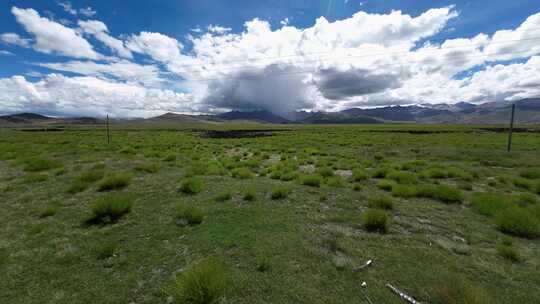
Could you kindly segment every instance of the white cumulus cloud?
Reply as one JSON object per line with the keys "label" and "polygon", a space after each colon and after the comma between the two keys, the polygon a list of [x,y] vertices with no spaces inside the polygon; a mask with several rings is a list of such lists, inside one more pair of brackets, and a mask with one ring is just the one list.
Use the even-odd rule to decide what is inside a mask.
{"label": "white cumulus cloud", "polygon": [[[283,115],[296,110],[340,110],[348,107],[422,103],[484,102],[503,99],[508,100],[540,96],[540,51],[535,34],[540,27],[540,13],[532,15],[515,29],[502,29],[493,33],[437,41],[432,38],[444,30],[450,20],[459,16],[453,7],[432,8],[414,17],[396,10],[385,14],[374,14],[361,11],[348,18],[331,22],[323,17],[317,18],[312,26],[304,28],[292,26],[285,19],[276,29],[267,21],[256,18],[245,22],[243,31],[235,32],[223,25],[197,26],[183,43],[163,33],[144,31],[115,39],[105,23],[97,20],[77,21],[79,28],[71,28],[42,17],[34,9],[21,9],[14,7],[11,11],[33,39],[22,38],[17,33],[3,33],[0,38],[5,43],[32,48],[40,52],[73,57],[66,61],[35,62],[34,65],[79,76],[71,77],[59,74],[34,74],[38,81],[32,82],[20,75],[0,79],[0,110],[9,112],[51,109],[62,113],[86,113],[90,115],[108,112],[126,116],[147,116],[165,111],[192,112],[211,112],[229,110],[265,109]],[[111,54],[107,57],[96,52],[93,47],[82,35],[106,46]]]}
{"label": "white cumulus cloud", "polygon": [[107,26],[103,22],[95,20],[89,20],[87,21],[79,21],[78,24],[82,29],[86,33],[93,36],[104,44],[108,47],[114,52],[120,56],[126,58],[132,58],[132,52],[124,46],[124,42],[109,35]]}
{"label": "white cumulus cloud", "polygon": [[134,116],[149,116],[169,111],[184,112],[193,110],[190,106],[191,96],[188,94],[175,92],[170,90],[150,89],[138,85],[119,82],[93,77],[68,77],[57,74],[50,74],[37,82],[30,82],[22,76],[16,76],[0,79],[0,108],[6,112],[34,111],[43,112],[55,112],[78,116],[82,115],[103,116],[108,113],[119,117]]}
{"label": "white cumulus cloud", "polygon": [[38,12],[33,9],[21,9],[16,7],[12,7],[11,11],[17,20],[25,29],[29,33],[35,37],[35,43],[32,47],[37,51],[45,53],[56,53],[70,57],[81,58],[98,59],[102,56],[94,51],[90,43],[84,39],[81,35],[74,30],[61,24],[40,16]]}
{"label": "white cumulus cloud", "polygon": [[0,35],[0,40],[1,40],[6,43],[16,45],[22,47],[29,47],[31,42],[31,40],[29,39],[23,38],[18,35],[19,34],[13,33],[4,33]]}
{"label": "white cumulus cloud", "polygon": [[125,60],[120,60],[120,61],[104,63],[98,63],[91,61],[71,61],[60,63],[40,63],[39,66],[45,67],[53,70],[69,72],[81,75],[92,76],[104,78],[110,78],[112,77],[125,82],[130,82],[152,87],[157,87],[160,83],[164,81],[160,76],[160,69],[154,65],[141,65]]}
{"label": "white cumulus cloud", "polygon": [[171,62],[177,60],[181,57],[181,53],[182,45],[175,39],[159,33],[144,31],[137,35],[132,35],[127,43],[127,46],[131,51],[139,53],[146,54],[155,60],[161,62]]}

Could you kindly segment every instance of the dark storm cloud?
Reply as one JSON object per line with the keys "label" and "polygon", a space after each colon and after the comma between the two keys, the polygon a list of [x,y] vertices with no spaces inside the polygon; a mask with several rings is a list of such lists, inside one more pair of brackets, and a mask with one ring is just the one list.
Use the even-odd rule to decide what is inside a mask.
{"label": "dark storm cloud", "polygon": [[378,74],[368,70],[362,69],[354,69],[343,71],[333,68],[320,70],[316,78],[316,85],[323,96],[328,99],[335,100],[339,100],[346,99],[350,97],[359,96],[383,92],[388,89],[396,88],[400,86],[400,78],[399,74]]}
{"label": "dark storm cloud", "polygon": [[207,95],[203,100],[203,104],[210,108],[214,107],[235,110],[267,110],[279,114],[285,114],[297,110],[305,108],[309,108],[313,106],[312,102],[308,101],[307,96],[308,85],[303,80],[305,74],[293,67],[286,67],[275,65],[271,65],[262,70],[246,71],[238,73],[225,79],[218,79],[209,83]]}

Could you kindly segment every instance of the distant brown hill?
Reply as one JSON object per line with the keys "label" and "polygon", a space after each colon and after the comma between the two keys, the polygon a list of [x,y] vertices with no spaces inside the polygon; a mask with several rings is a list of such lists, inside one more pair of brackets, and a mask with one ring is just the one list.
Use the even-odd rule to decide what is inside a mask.
{"label": "distant brown hill", "polygon": [[51,117],[33,113],[21,113],[17,114],[0,116],[0,126],[39,125],[73,125],[75,124],[88,125],[104,123],[104,121],[100,119],[92,117],[63,117],[61,118]]}
{"label": "distant brown hill", "polygon": [[[251,123],[286,124],[292,123],[301,124],[352,124],[403,123],[442,124],[505,124],[509,121],[511,102],[491,102],[478,105],[461,102],[454,104],[422,104],[406,106],[390,106],[370,109],[352,108],[337,112],[312,112],[300,111],[287,114],[286,118],[268,111],[261,110],[255,111],[232,111],[215,115],[195,115],[171,113],[166,113],[162,115],[145,119],[125,120],[131,123],[225,123],[229,122],[242,123],[246,122]],[[105,120],[91,117],[60,118],[50,117],[33,113],[22,113],[10,115],[0,116],[0,126],[41,125],[76,124],[84,125],[101,124]],[[540,124],[540,98],[532,98],[513,102],[516,106],[515,122],[519,124]],[[114,120],[119,123],[124,120]]]}
{"label": "distant brown hill", "polygon": [[195,115],[178,114],[169,112],[162,115],[142,120],[142,121],[160,123],[166,122],[169,123],[196,123],[207,122],[206,120],[202,119]]}

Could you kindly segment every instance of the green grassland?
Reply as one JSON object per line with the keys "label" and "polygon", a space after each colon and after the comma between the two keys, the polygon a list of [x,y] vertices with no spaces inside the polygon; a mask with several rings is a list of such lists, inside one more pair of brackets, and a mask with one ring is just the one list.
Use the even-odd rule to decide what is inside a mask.
{"label": "green grassland", "polygon": [[[404,303],[385,286],[388,282],[420,301],[432,303],[532,303],[540,300],[540,132],[515,133],[512,153],[506,153],[506,134],[487,131],[474,126],[429,126],[389,125],[367,126],[306,126],[216,125],[183,125],[113,126],[111,144],[107,144],[105,131],[99,128],[68,128],[53,132],[28,132],[0,128],[0,294],[2,303],[365,303],[366,295],[375,303]],[[247,129],[262,128],[274,129],[273,136],[242,138],[211,138],[203,136],[203,129]],[[352,270],[372,259],[372,266],[356,271]]]}

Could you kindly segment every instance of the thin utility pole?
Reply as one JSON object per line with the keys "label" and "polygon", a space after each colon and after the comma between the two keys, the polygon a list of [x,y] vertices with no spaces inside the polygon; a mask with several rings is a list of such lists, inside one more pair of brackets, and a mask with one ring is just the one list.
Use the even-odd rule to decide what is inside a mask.
{"label": "thin utility pole", "polygon": [[110,144],[110,138],[109,123],[109,116],[107,113],[106,120],[107,136],[107,143]]}
{"label": "thin utility pole", "polygon": [[515,106],[515,104],[512,104],[511,115],[510,125],[508,139],[507,152],[511,152],[512,136],[514,122]]}

